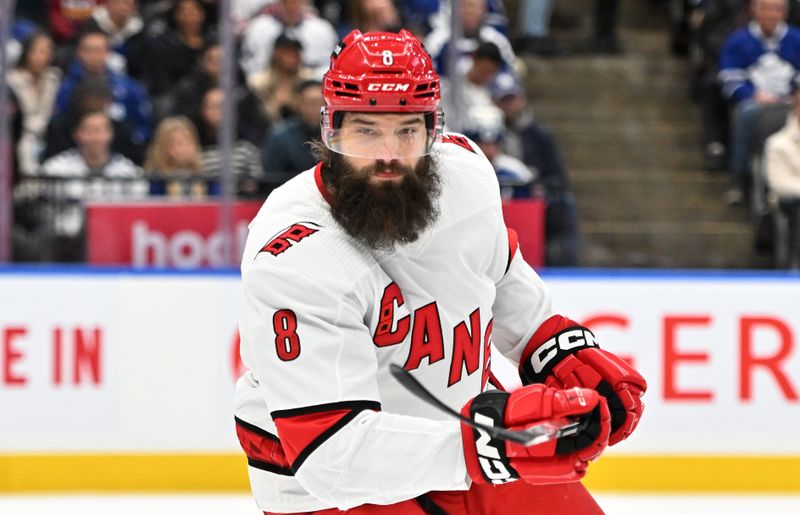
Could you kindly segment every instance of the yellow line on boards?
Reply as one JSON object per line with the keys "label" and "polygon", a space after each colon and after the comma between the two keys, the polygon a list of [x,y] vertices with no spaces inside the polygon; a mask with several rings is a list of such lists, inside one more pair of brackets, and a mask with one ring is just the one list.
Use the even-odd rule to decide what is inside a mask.
{"label": "yellow line on boards", "polygon": [[800,476],[797,472],[800,466],[800,456],[676,456],[670,455],[626,456],[617,455],[604,457],[589,466],[587,475],[583,482],[592,491],[642,492],[646,491],[675,492],[753,492],[757,493],[800,492]]}
{"label": "yellow line on boards", "polygon": [[132,492],[205,491],[245,491],[249,489],[246,457],[238,454],[174,454],[92,454],[70,455],[57,454],[53,455],[10,455],[0,456],[0,492],[69,491]]}
{"label": "yellow line on boards", "polygon": [[[245,458],[238,454],[115,454],[37,455],[0,455],[0,493],[85,491],[106,492],[246,492],[249,488]],[[584,482],[591,491],[646,492],[800,492],[800,456],[781,457],[775,456],[633,456],[612,455],[603,458],[590,466]]]}

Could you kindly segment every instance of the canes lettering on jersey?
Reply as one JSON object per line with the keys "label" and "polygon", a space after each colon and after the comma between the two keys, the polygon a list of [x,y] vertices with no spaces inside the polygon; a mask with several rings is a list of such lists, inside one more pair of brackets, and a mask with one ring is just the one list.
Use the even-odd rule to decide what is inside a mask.
{"label": "canes lettering on jersey", "polygon": [[423,359],[427,359],[429,365],[444,359],[444,347],[440,316],[437,303],[432,302],[414,311],[414,320],[410,351],[404,368],[410,371],[418,368]]}
{"label": "canes lettering on jersey", "polygon": [[380,305],[380,318],[373,337],[374,344],[379,347],[385,347],[395,345],[401,343],[405,338],[408,332],[410,323],[410,315],[406,315],[399,319],[396,324],[394,320],[395,316],[395,305],[399,310],[405,303],[402,293],[396,283],[392,281],[384,290]]}
{"label": "canes lettering on jersey", "polygon": [[[431,302],[415,310],[412,315],[406,314],[405,303],[402,293],[396,283],[392,282],[384,290],[380,304],[381,308],[377,325],[373,335],[373,342],[379,348],[397,345],[405,340],[410,330],[411,335],[409,352],[403,368],[409,371],[417,369],[423,364],[431,365],[445,359],[445,346],[441,318],[437,302]],[[448,388],[461,381],[464,369],[469,376],[480,368],[482,372],[482,386],[485,386],[488,376],[492,323],[491,319],[483,333],[479,308],[475,308],[469,316],[468,321],[462,321],[452,329],[452,348]],[[483,361],[481,361],[481,349],[483,349]]]}
{"label": "canes lettering on jersey", "polygon": [[453,333],[453,356],[450,370],[448,386],[451,386],[460,381],[462,376],[462,371],[466,367],[468,376],[478,370],[481,346],[480,321],[480,311],[477,309],[470,314],[470,327],[468,330],[466,322],[462,322],[455,327]]}

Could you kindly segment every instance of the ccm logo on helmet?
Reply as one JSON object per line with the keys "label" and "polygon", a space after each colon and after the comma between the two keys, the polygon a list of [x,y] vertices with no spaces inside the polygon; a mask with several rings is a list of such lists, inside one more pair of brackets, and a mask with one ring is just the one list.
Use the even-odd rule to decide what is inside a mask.
{"label": "ccm logo on helmet", "polygon": [[592,332],[585,328],[574,328],[562,332],[554,336],[542,344],[532,355],[530,361],[535,373],[540,373],[547,365],[551,361],[562,351],[569,353],[582,348],[589,347],[598,347]]}
{"label": "ccm logo on helmet", "polygon": [[410,84],[384,83],[371,83],[366,86],[368,91],[398,92],[403,91],[408,91]]}
{"label": "ccm logo on helmet", "polygon": [[[479,436],[475,441],[478,460],[485,476],[488,480],[495,484],[500,484],[513,481],[515,478],[505,465],[501,458],[500,453],[496,445],[503,445],[497,440],[493,440],[489,434],[484,430],[480,428],[474,428],[477,432]],[[474,421],[487,426],[495,426],[494,421],[491,417],[478,413],[474,413]]]}

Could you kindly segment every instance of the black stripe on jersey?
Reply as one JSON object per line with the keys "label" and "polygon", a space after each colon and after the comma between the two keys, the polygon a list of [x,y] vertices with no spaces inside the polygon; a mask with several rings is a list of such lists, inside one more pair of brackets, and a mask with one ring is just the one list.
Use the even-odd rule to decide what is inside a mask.
{"label": "black stripe on jersey", "polygon": [[291,465],[291,470],[295,473],[313,451],[321,445],[359,414],[361,412],[366,410],[364,409],[354,409],[345,415],[337,422],[322,433],[302,450],[297,456],[295,460]]}
{"label": "black stripe on jersey", "polygon": [[279,475],[290,476],[295,476],[291,469],[282,467],[276,465],[255,460],[248,458],[248,465],[254,468],[274,473]]}
{"label": "black stripe on jersey", "polygon": [[420,506],[427,515],[447,515],[447,512],[438,505],[431,500],[428,494],[423,494],[414,499]]}
{"label": "black stripe on jersey", "polygon": [[374,401],[365,401],[345,401],[315,405],[292,409],[282,410],[277,410],[270,413],[273,420],[329,411],[351,410],[338,421],[323,432],[302,450],[291,465],[291,470],[296,473],[299,468],[311,453],[347,424],[361,412],[366,410],[381,411],[381,403]]}
{"label": "black stripe on jersey", "polygon": [[322,412],[348,409],[358,411],[362,411],[366,409],[377,411],[381,411],[381,403],[374,401],[344,401],[307,406],[299,408],[272,411],[270,414],[273,420],[277,419]]}
{"label": "black stripe on jersey", "polygon": [[254,433],[260,436],[279,442],[279,438],[275,435],[269,432],[264,429],[247,422],[237,417],[234,417],[236,423],[249,431]]}
{"label": "black stripe on jersey", "polygon": [[[294,475],[290,468],[280,466],[273,463],[269,463],[248,457],[247,460],[249,466],[280,475],[289,476]],[[236,425],[241,427],[249,432],[276,443],[280,444],[279,438],[275,435],[259,427],[245,421],[237,417],[234,417]]]}

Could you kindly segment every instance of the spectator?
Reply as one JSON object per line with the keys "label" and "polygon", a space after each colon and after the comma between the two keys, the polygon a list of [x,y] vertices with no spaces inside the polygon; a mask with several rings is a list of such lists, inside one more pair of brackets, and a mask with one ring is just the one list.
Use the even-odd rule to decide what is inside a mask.
{"label": "spectator", "polygon": [[[16,153],[11,154],[11,179],[10,184],[13,195],[13,224],[11,236],[12,246],[12,260],[16,262],[36,261],[40,249],[33,235],[38,223],[35,210],[30,209],[30,202],[25,193],[18,186],[22,180],[20,172]],[[9,88],[8,93],[8,101],[5,106],[0,106],[0,116],[5,116],[9,121],[11,144],[8,148],[14,148],[23,136],[23,118],[19,103],[13,89]]]}
{"label": "spectator", "polygon": [[295,114],[294,103],[294,90],[301,82],[312,78],[313,72],[308,68],[302,65],[301,56],[302,46],[300,42],[282,33],[276,40],[269,68],[263,72],[251,75],[248,81],[251,89],[260,100],[264,110],[270,121],[275,122],[288,118]]}
{"label": "spectator", "polygon": [[[179,83],[174,92],[163,97],[159,110],[161,114],[179,114],[191,117],[195,113],[199,112],[205,93],[209,90],[220,86],[219,82],[222,63],[222,48],[218,43],[212,42],[203,50],[197,68]],[[235,104],[237,111],[237,129],[240,136],[255,145],[260,143],[268,126],[269,122],[263,111],[259,100],[248,87],[241,72],[237,67],[238,80],[234,93]]]}
{"label": "spectator", "polygon": [[103,80],[108,84],[113,96],[113,103],[109,111],[111,118],[116,121],[129,120],[134,126],[133,139],[134,145],[144,145],[149,139],[152,129],[152,116],[150,98],[143,86],[126,75],[112,71],[107,65],[109,50],[108,36],[102,31],[88,30],[79,37],[75,59],[70,66],[68,72],[61,85],[56,100],[56,112],[63,112],[68,109],[73,91],[78,84],[88,77]]}
{"label": "spectator", "polygon": [[[490,42],[481,42],[468,63],[468,68],[461,72],[455,81],[445,77],[441,79],[442,97],[442,106],[447,114],[446,123],[449,130],[458,132],[462,130],[463,124],[461,113],[466,113],[470,108],[478,106],[492,106],[491,90],[492,82],[503,67],[503,59],[497,46]],[[454,90],[458,86],[460,95],[456,97]]]}
{"label": "spectator", "polygon": [[398,32],[403,26],[399,13],[397,8],[392,0],[351,0],[349,11],[351,15],[349,20],[339,25],[339,37],[341,39],[353,29],[358,29],[363,33],[375,31]]}
{"label": "spectator", "polygon": [[522,160],[529,166],[537,170],[541,181],[549,191],[564,191],[569,189],[568,177],[552,133],[535,120],[533,110],[528,103],[524,89],[512,76],[503,74],[497,79],[492,91],[493,100],[503,112],[507,131],[503,147],[509,154]]}
{"label": "spectator", "polygon": [[[51,119],[46,130],[44,153],[43,158],[47,158],[75,146],[72,136],[77,121],[85,112],[101,110],[111,115],[116,112],[114,105],[113,93],[105,80],[97,77],[87,77],[75,87],[67,109],[54,115]],[[111,147],[114,152],[119,153],[137,163],[141,163],[143,159],[145,144],[134,137],[136,128],[133,122],[123,117],[116,119],[112,115],[112,123],[114,135]]]}
{"label": "spectator", "polygon": [[535,53],[546,56],[553,55],[555,50],[550,34],[550,19],[553,8],[553,0],[522,0],[520,7],[520,39],[518,47],[523,52],[528,52]]}
{"label": "spectator", "polygon": [[91,111],[83,114],[78,121],[73,136],[76,146],[47,159],[41,167],[41,175],[56,180],[50,189],[52,213],[48,216],[53,222],[52,230],[57,240],[55,259],[59,261],[80,261],[84,259],[83,232],[85,219],[83,205],[86,200],[99,200],[140,198],[148,193],[146,183],[134,180],[142,176],[141,169],[125,157],[111,151],[110,144],[113,137],[113,127],[107,114],[101,111]]}
{"label": "spectator", "polygon": [[196,129],[190,120],[183,116],[167,117],[159,123],[147,152],[144,168],[150,180],[150,195],[163,195],[182,198],[203,198],[212,194],[218,194],[217,184],[208,180],[203,173],[201,149]]}
{"label": "spectator", "polygon": [[[553,9],[553,0],[522,0],[520,30],[521,35],[519,45],[520,51],[536,53],[545,56],[552,56],[559,52],[550,37],[549,30],[550,20]],[[592,21],[592,37],[588,44],[588,51],[601,54],[617,54],[622,52],[623,48],[619,41],[617,30],[619,14],[619,0],[594,0],[592,7],[593,14]],[[704,0],[694,0],[684,3],[692,5],[706,3]]]}
{"label": "spectator", "polygon": [[231,5],[232,15],[237,27],[242,28],[248,23],[250,19],[259,14],[263,9],[267,8],[274,3],[275,0],[232,0]]}
{"label": "spectator", "polygon": [[[0,104],[0,116],[4,116],[9,122],[9,126],[11,142],[10,148],[14,148],[22,138],[24,129],[24,124],[22,112],[20,108],[20,103],[13,88],[8,87],[8,103],[4,106]],[[18,157],[15,153],[11,152],[10,158],[11,172],[11,184],[12,188],[17,185],[21,177]],[[0,156],[5,156],[1,149]]]}
{"label": "spectator", "polygon": [[750,0],[712,0],[701,3],[693,9],[691,20],[692,34],[694,51],[690,55],[693,61],[692,81],[691,88],[693,97],[700,102],[702,111],[704,168],[711,171],[719,171],[727,168],[726,161],[730,129],[729,122],[728,104],[722,93],[722,87],[718,78],[719,58],[723,43],[735,29],[747,25],[749,16],[747,6]]}
{"label": "spectator", "polygon": [[213,27],[209,24],[206,4],[198,0],[175,0],[167,15],[167,30],[153,39],[151,47],[151,52],[153,59],[152,77],[149,84],[151,93],[155,96],[165,93],[182,79],[190,74],[195,68],[202,52],[211,42],[213,38]]}
{"label": "spectator", "polygon": [[18,61],[22,52],[23,43],[31,36],[35,33],[41,31],[40,26],[26,19],[12,19],[10,38],[5,43],[7,66],[11,69]]}
{"label": "spectator", "polygon": [[52,114],[56,95],[61,81],[61,71],[51,65],[54,55],[54,45],[49,35],[44,32],[34,32],[24,43],[22,53],[14,69],[10,70],[7,77],[8,84],[14,91],[19,102],[24,128],[24,132],[17,146],[17,153],[21,172],[28,175],[35,173],[41,162],[46,128]]}
{"label": "spectator", "polygon": [[77,121],[73,136],[76,146],[47,159],[42,166],[41,171],[43,175],[54,177],[81,177],[98,176],[116,178],[134,177],[140,175],[141,170],[133,163],[122,155],[113,152],[110,145],[113,138],[113,126],[108,115],[102,111],[90,111],[84,113]]}
{"label": "spectator", "polygon": [[747,27],[734,32],[724,43],[720,59],[720,79],[723,84],[723,92],[732,104],[732,124],[730,160],[729,166],[733,183],[727,194],[728,203],[742,202],[748,183],[753,131],[762,116],[785,115],[789,94],[800,69],[800,30],[785,23],[787,12],[786,0],[753,0],[753,19]]}
{"label": "spectator", "polygon": [[[218,139],[219,128],[222,120],[222,105],[224,93],[220,88],[211,88],[204,94],[199,113],[196,114],[196,124],[202,147],[202,155],[203,169],[207,176],[214,177],[222,177],[223,173],[222,164],[222,153]],[[237,135],[233,145],[231,169],[235,178],[237,194],[245,196],[254,196],[260,194],[263,175],[259,161],[258,147]]]}
{"label": "spectator", "polygon": [[579,237],[577,203],[570,189],[567,173],[552,134],[536,122],[533,111],[528,104],[524,89],[512,76],[504,74],[497,78],[493,92],[493,98],[504,114],[506,129],[503,145],[505,152],[521,160],[529,167],[537,171],[538,180],[543,187],[547,201],[545,230],[547,242],[546,265],[551,266],[578,266]]}
{"label": "spectator", "polygon": [[329,63],[330,54],[336,46],[338,38],[335,30],[329,22],[319,17],[310,10],[307,0],[278,0],[276,12],[258,16],[252,20],[243,35],[241,64],[247,76],[262,72],[270,61],[273,51],[273,45],[279,35],[283,32],[302,43],[302,63],[315,71],[315,75],[321,77]]}
{"label": "spectator", "polygon": [[800,89],[796,89],[794,95],[794,108],[782,130],[774,134],[767,140],[765,155],[765,172],[770,191],[776,198],[779,207],[787,217],[789,224],[789,257],[794,260],[795,267],[800,267]]}
{"label": "spectator", "polygon": [[320,17],[330,22],[332,26],[337,27],[350,17],[350,9],[351,5],[348,0],[311,0],[310,5],[311,9],[315,11]]}
{"label": "spectator", "polygon": [[146,39],[143,20],[137,12],[137,0],[106,0],[104,5],[97,7],[92,14],[86,25],[87,30],[98,30],[104,32],[108,37],[111,48],[113,52],[109,65],[118,72],[126,73],[135,79],[144,81],[148,74]]}
{"label": "spectator", "polygon": [[188,115],[198,111],[206,91],[219,85],[220,74],[222,67],[222,48],[218,42],[212,41],[203,49],[192,72],[171,87],[175,91],[168,91],[161,99],[156,101],[157,106],[157,114],[162,118],[171,114],[179,114]]}
{"label": "spectator", "polygon": [[461,57],[456,66],[456,70],[460,71],[469,67],[469,58],[483,41],[492,43],[498,48],[505,68],[513,73],[517,68],[517,60],[511,45],[507,37],[486,22],[486,0],[459,0],[461,4],[460,14],[462,30],[462,37],[456,42],[451,41],[450,24],[443,24],[434,29],[425,40],[425,45],[434,60],[434,65],[441,76],[446,76],[448,72],[447,56],[449,44],[456,44],[457,53]]}
{"label": "spectator", "polygon": [[505,153],[502,146],[506,130],[503,121],[503,112],[495,106],[484,105],[470,108],[466,116],[464,134],[477,143],[480,148],[494,167],[500,186],[501,197],[505,199],[527,199],[535,196],[534,183],[537,178],[536,173],[520,160]]}
{"label": "spectator", "polygon": [[266,139],[262,155],[264,171],[269,188],[276,187],[297,174],[314,166],[317,161],[306,142],[320,138],[320,110],[324,104],[321,89],[321,83],[315,80],[309,80],[301,83],[297,86],[294,93],[297,115],[276,126]]}
{"label": "spectator", "polygon": [[405,26],[421,39],[432,30],[431,20],[435,19],[440,7],[440,0],[406,0],[400,3],[401,13]]}
{"label": "spectator", "polygon": [[[439,27],[451,25],[451,0],[406,0],[406,12],[414,18],[417,18],[410,11],[414,9],[420,9],[424,13],[434,9],[428,16],[429,28],[426,33]],[[483,22],[492,27],[502,34],[508,36],[508,18],[503,0],[484,0],[484,11]]]}
{"label": "spectator", "polygon": [[68,43],[77,35],[82,27],[90,18],[95,8],[103,3],[103,0],[47,0],[48,6],[48,12],[49,28],[54,38],[57,43]]}

